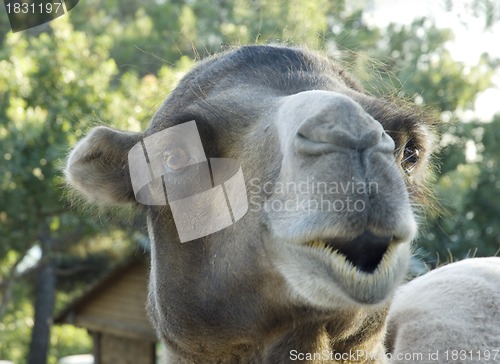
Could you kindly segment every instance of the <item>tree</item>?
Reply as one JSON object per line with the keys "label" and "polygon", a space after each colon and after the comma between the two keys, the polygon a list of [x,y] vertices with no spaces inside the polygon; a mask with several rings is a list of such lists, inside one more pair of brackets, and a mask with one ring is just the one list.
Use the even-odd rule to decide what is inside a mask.
{"label": "tree", "polygon": [[[1,305],[5,308],[19,264],[30,249],[36,246],[41,250],[41,257],[37,267],[35,317],[28,363],[45,363],[48,349],[51,317],[53,313],[56,281],[57,256],[86,237],[104,229],[92,219],[83,220],[71,213],[67,202],[63,198],[64,184],[60,169],[61,159],[85,130],[103,120],[118,120],[117,124],[129,129],[139,129],[141,120],[150,109],[141,109],[138,105],[147,98],[155,99],[154,94],[158,87],[157,77],[146,77],[141,80],[133,73],[123,75],[122,82],[113,87],[117,73],[116,63],[108,56],[112,40],[107,34],[93,38],[83,33],[73,31],[66,18],[62,17],[51,23],[51,32],[29,37],[17,33],[8,35],[0,54],[0,153],[2,160],[2,171],[0,175],[0,234],[2,241],[0,248],[0,261],[10,263],[6,276],[1,283],[4,289]],[[141,93],[132,95],[132,91]]]}

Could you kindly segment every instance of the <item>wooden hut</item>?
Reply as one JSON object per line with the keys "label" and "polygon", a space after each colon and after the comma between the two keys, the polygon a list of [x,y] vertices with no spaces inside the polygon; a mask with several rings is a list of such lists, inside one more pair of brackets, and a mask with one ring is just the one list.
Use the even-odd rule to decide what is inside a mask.
{"label": "wooden hut", "polygon": [[55,317],[54,323],[67,323],[86,328],[93,338],[94,348],[94,364],[156,364],[156,335],[148,319],[145,308],[147,295],[148,273],[149,269],[147,259],[143,257],[136,257],[119,266],[97,282],[90,290],[74,301]]}

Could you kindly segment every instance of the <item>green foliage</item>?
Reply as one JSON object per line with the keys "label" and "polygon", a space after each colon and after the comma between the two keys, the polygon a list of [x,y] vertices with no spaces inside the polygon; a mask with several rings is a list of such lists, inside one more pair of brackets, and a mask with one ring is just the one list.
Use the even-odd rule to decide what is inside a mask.
{"label": "green foliage", "polygon": [[[8,34],[0,51],[0,159],[2,167],[0,173],[0,261],[2,268],[0,283],[0,308],[6,304],[9,297],[8,277],[14,277],[16,288],[32,285],[14,270],[17,263],[34,246],[38,246],[43,232],[48,231],[53,244],[48,256],[57,261],[62,270],[68,260],[78,261],[100,269],[94,277],[130,251],[131,239],[126,236],[105,231],[106,224],[89,215],[84,219],[72,213],[64,196],[64,182],[60,168],[67,152],[91,127],[103,123],[130,130],[142,130],[172,85],[191,64],[186,58],[179,59],[177,67],[162,66],[160,70],[163,80],[152,74],[140,76],[133,69],[120,74],[111,53],[114,40],[107,34],[92,36],[83,32],[73,30],[68,17],[62,17],[50,23],[50,32],[33,36],[23,33]],[[16,362],[26,355],[29,328],[19,326],[18,314],[28,320],[32,312],[7,310],[4,322],[10,324],[0,327],[0,336],[7,332],[10,340],[2,340],[2,354],[4,358],[15,358]],[[28,304],[33,298],[31,290],[26,290],[11,296],[17,308]],[[99,239],[98,249],[89,249],[91,240]],[[61,287],[69,287],[64,275],[59,278]],[[80,287],[73,274],[73,290]],[[59,346],[71,337],[61,336]],[[25,336],[23,340],[15,339],[20,332]],[[74,254],[86,246],[85,253]],[[94,278],[81,273],[79,277]]]}
{"label": "green foliage", "polygon": [[481,59],[480,63],[474,66],[466,66],[459,62],[454,61],[446,47],[446,43],[454,38],[450,30],[441,30],[428,20],[423,18],[416,20],[409,26],[391,25],[379,36],[369,42],[368,53],[369,57],[360,57],[363,61],[357,68],[363,69],[362,77],[369,91],[378,95],[385,95],[389,93],[396,93],[400,96],[413,98],[419,103],[427,104],[434,109],[442,112],[447,111],[453,112],[458,109],[470,109],[475,99],[475,95],[489,87],[494,70],[490,66],[491,61],[485,54]]}
{"label": "green foliage", "polygon": [[31,329],[33,325],[33,307],[29,299],[30,295],[30,289],[28,285],[16,285],[14,289],[14,295],[15,299],[10,303],[6,314],[0,323],[0,358],[6,360],[10,360],[16,363],[24,363],[27,355],[26,351],[29,344]]}
{"label": "green foliage", "polygon": [[66,325],[58,325],[54,326],[51,338],[49,364],[57,364],[57,358],[59,358],[70,355],[85,354],[92,352],[92,339],[85,329],[74,327],[76,326]]}
{"label": "green foliage", "polygon": [[[30,334],[33,324],[33,307],[30,298],[29,285],[23,284],[21,285],[16,285],[15,300],[9,305],[9,309],[4,319],[0,324],[0,359],[7,359],[17,363],[24,363],[27,355],[26,351],[29,344]],[[58,325],[53,327],[49,360],[49,364],[56,364],[58,358],[68,355],[83,354],[92,352],[92,341],[85,329],[77,328],[71,325]]]}
{"label": "green foliage", "polygon": [[471,255],[486,256],[498,254],[500,250],[500,229],[497,221],[500,214],[500,207],[498,203],[500,199],[500,149],[497,141],[500,136],[500,115],[497,115],[492,122],[486,123],[477,122],[463,123],[452,123],[443,135],[442,144],[446,143],[441,154],[442,170],[437,186],[437,195],[442,204],[443,213],[435,220],[430,222],[421,242],[428,252],[444,257],[448,256],[450,251],[458,260]]}

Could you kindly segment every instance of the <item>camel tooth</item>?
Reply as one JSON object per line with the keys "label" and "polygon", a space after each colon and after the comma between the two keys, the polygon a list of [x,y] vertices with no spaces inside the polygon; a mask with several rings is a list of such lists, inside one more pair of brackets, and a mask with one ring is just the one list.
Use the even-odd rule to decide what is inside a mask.
{"label": "camel tooth", "polygon": [[323,241],[319,240],[315,240],[307,244],[311,247],[316,248],[326,248],[326,243]]}

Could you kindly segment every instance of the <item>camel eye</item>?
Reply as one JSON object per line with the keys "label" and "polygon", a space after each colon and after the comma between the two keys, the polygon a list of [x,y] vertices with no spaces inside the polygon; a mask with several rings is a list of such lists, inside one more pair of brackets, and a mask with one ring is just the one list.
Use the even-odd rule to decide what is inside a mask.
{"label": "camel eye", "polygon": [[418,163],[419,159],[420,152],[418,148],[414,145],[414,143],[410,140],[406,145],[404,148],[403,155],[401,163],[403,170],[408,174],[410,174],[414,169]]}
{"label": "camel eye", "polygon": [[183,149],[177,148],[177,149],[165,151],[163,155],[164,160],[169,168],[173,170],[177,170],[182,168],[187,165],[190,160],[189,156],[187,154]]}

